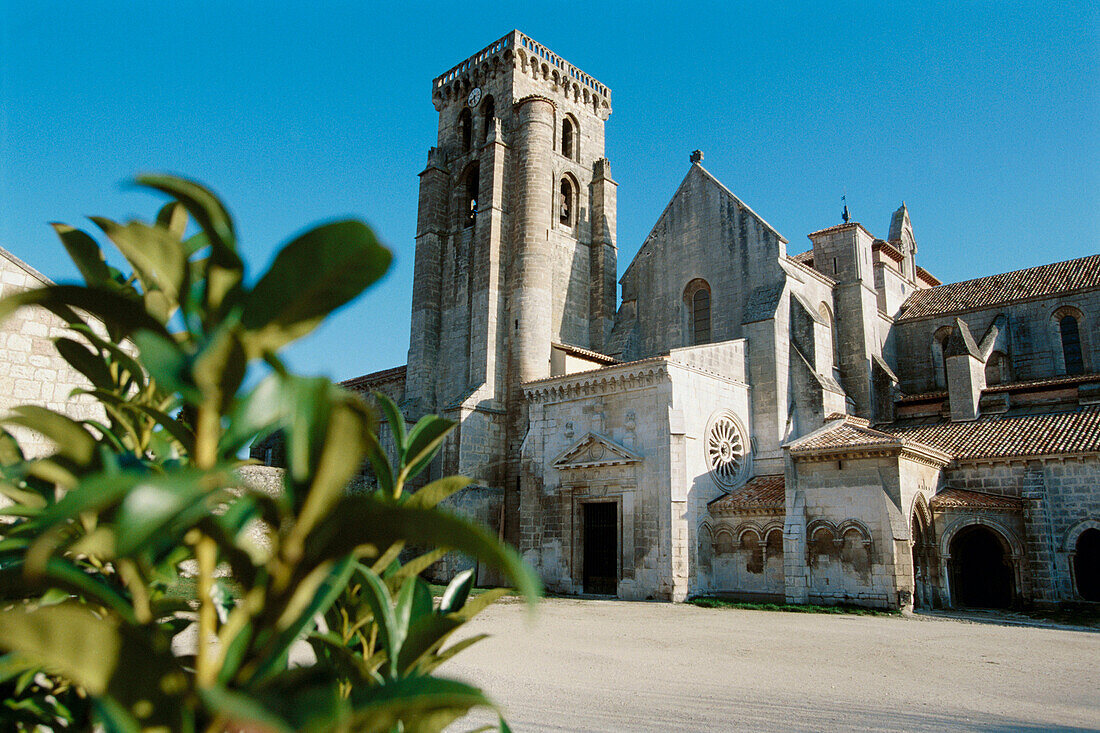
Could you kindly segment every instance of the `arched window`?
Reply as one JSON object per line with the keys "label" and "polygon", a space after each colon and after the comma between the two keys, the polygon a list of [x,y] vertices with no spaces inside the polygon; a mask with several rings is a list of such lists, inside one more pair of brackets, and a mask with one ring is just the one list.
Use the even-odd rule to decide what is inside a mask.
{"label": "arched window", "polygon": [[487,141],[492,132],[494,125],[493,121],[495,116],[495,104],[493,96],[488,96],[482,101],[483,113],[483,137]]}
{"label": "arched window", "polygon": [[985,366],[985,373],[986,385],[991,386],[1006,383],[1011,381],[1008,358],[1004,352],[999,351],[995,351],[990,354]]}
{"label": "arched window", "polygon": [[947,389],[947,373],[945,351],[945,344],[952,331],[952,326],[943,326],[935,332],[931,349],[932,355],[934,378],[935,386],[942,389]]}
{"label": "arched window", "polygon": [[479,188],[480,182],[479,165],[475,163],[467,169],[464,179],[464,194],[462,200],[462,207],[463,227],[468,228],[474,226],[478,210]]}
{"label": "arched window", "polygon": [[459,134],[462,153],[470,152],[472,140],[472,120],[469,108],[464,108],[460,114],[458,120]]}
{"label": "arched window", "polygon": [[1065,369],[1065,373],[1070,375],[1083,373],[1084,369],[1078,320],[1074,315],[1064,315],[1059,322],[1059,329]]}
{"label": "arched window", "polygon": [[559,191],[559,223],[566,226],[573,226],[576,204],[576,192],[570,177],[563,177],[560,182]]}
{"label": "arched window", "polygon": [[567,117],[562,121],[561,151],[564,156],[573,160],[575,154],[576,142],[576,128],[571,118]]}
{"label": "arched window", "polygon": [[709,343],[711,339],[711,293],[708,282],[701,279],[695,279],[688,284],[684,292],[684,302],[687,313],[687,333],[689,345],[697,345]]}

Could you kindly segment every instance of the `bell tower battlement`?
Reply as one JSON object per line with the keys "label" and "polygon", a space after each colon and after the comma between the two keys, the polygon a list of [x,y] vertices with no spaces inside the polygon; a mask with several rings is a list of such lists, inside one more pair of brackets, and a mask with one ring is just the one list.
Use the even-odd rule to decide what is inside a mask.
{"label": "bell tower battlement", "polygon": [[[514,30],[432,80],[433,101],[438,111],[453,102],[463,102],[468,92],[509,67],[532,81],[527,94],[543,92],[568,98],[592,110],[592,114],[605,120],[611,115],[611,90],[593,77],[519,31]],[[516,101],[525,93],[511,100]]]}

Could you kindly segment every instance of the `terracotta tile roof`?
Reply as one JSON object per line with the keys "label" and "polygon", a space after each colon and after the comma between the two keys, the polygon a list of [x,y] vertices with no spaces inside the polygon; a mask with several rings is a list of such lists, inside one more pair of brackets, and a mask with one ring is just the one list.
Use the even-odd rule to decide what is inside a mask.
{"label": "terracotta tile roof", "polygon": [[814,252],[812,249],[789,257],[800,264],[812,266],[814,259]]}
{"label": "terracotta tile roof", "polygon": [[865,234],[873,239],[874,238],[860,222],[849,222],[828,227],[811,233],[807,236],[812,239],[814,237],[820,235],[857,227],[862,230]]}
{"label": "terracotta tile roof", "polygon": [[1053,295],[1088,288],[1100,287],[1100,254],[1080,258],[915,291],[903,304],[899,322],[987,307],[1019,300]]}
{"label": "terracotta tile roof", "polygon": [[742,511],[762,509],[783,509],[785,505],[785,475],[757,476],[739,488],[730,493],[711,502],[709,507],[713,513],[736,513]]}
{"label": "terracotta tile roof", "polygon": [[1070,412],[1011,416],[1003,415],[992,415],[966,422],[940,422],[935,424],[906,427],[883,426],[882,430],[895,434],[903,440],[915,441],[940,449],[959,459],[999,458],[1100,452],[1100,406],[1089,406]]}
{"label": "terracotta tile roof", "polygon": [[872,251],[880,251],[891,258],[896,262],[901,263],[904,257],[900,251],[891,243],[880,239],[875,239],[872,245]]}
{"label": "terracotta tile roof", "polygon": [[794,441],[787,445],[792,453],[812,452],[824,449],[863,447],[890,445],[900,446],[900,441],[896,435],[871,428],[868,421],[856,417],[831,414],[835,421]]}
{"label": "terracotta tile roof", "polygon": [[1023,382],[1011,382],[987,387],[983,392],[994,393],[1024,391],[1031,389],[1036,389],[1094,382],[1100,381],[1100,374],[1083,374],[1081,375],[1063,376]]}
{"label": "terracotta tile roof", "polygon": [[1023,506],[1023,500],[1017,498],[954,488],[947,488],[936,493],[930,503],[931,509],[936,510],[954,509],[959,508],[964,509],[1021,510]]}
{"label": "terracotta tile roof", "polygon": [[401,380],[405,378],[407,367],[404,365],[401,366],[364,375],[339,382],[339,385],[351,390],[364,391],[368,391],[374,386],[379,384]]}
{"label": "terracotta tile roof", "polygon": [[942,284],[942,282],[923,267],[917,265],[916,269],[918,277],[924,282],[932,286],[938,286]]}
{"label": "terracotta tile roof", "polygon": [[944,465],[950,461],[951,456],[932,444],[881,429],[871,427],[867,420],[849,415],[840,415],[833,413],[823,427],[785,445],[791,456],[826,456],[840,453],[882,450],[903,451],[910,457],[916,457]]}

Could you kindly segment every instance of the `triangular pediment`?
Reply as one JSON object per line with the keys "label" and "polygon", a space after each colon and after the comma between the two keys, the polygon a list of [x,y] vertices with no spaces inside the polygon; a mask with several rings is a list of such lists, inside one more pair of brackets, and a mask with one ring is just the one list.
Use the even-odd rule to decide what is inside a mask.
{"label": "triangular pediment", "polygon": [[622,465],[634,463],[641,461],[642,457],[623,446],[602,435],[590,432],[558,456],[553,463],[554,467],[558,469],[567,469]]}

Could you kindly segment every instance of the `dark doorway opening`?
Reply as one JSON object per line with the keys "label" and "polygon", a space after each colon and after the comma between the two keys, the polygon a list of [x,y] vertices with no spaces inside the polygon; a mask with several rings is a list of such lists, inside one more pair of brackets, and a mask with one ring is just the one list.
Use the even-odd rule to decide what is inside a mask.
{"label": "dark doorway opening", "polygon": [[584,521],[583,573],[583,588],[585,593],[609,595],[616,595],[618,578],[618,528],[617,505],[611,502],[583,503]]}
{"label": "dark doorway opening", "polygon": [[1074,560],[1074,571],[1078,594],[1085,600],[1089,601],[1100,602],[1100,530],[1090,528],[1081,533],[1076,541]]}
{"label": "dark doorway opening", "polygon": [[918,514],[915,511],[911,519],[912,533],[912,560],[914,580],[914,596],[913,601],[916,608],[931,608],[932,551],[927,530]]}
{"label": "dark doorway opening", "polygon": [[961,530],[951,542],[952,588],[955,605],[980,608],[1008,608],[1013,600],[1013,571],[1006,558],[1004,546],[995,533],[986,527],[975,525]]}

